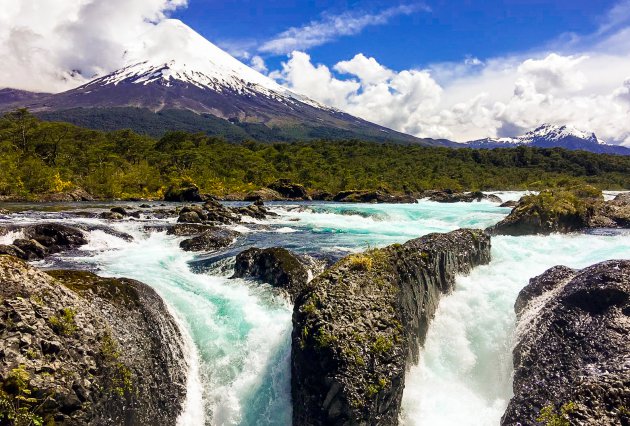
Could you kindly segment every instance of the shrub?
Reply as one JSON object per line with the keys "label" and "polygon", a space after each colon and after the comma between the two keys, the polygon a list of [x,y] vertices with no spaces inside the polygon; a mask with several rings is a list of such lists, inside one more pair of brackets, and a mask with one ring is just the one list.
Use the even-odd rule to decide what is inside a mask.
{"label": "shrub", "polygon": [[57,315],[49,317],[49,322],[51,327],[55,333],[65,336],[69,336],[75,333],[77,328],[75,321],[76,311],[71,308],[65,308],[60,311],[58,317]]}

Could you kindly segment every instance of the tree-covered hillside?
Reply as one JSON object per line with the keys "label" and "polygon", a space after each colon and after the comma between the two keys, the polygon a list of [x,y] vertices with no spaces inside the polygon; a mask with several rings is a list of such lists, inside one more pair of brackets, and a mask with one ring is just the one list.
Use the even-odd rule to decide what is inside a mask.
{"label": "tree-covered hillside", "polygon": [[630,157],[603,155],[557,149],[538,149],[523,147],[512,149],[484,150],[436,148],[375,143],[352,140],[331,142],[326,140],[297,143],[259,143],[255,142],[231,143],[219,138],[183,132],[171,132],[159,139],[143,136],[128,130],[109,132],[89,130],[66,123],[43,122],[23,110],[5,115],[0,121],[0,195],[29,197],[37,194],[61,192],[79,186],[97,196],[108,198],[143,197],[159,197],[168,186],[182,180],[195,182],[203,192],[219,195],[250,190],[265,186],[279,178],[288,178],[309,188],[332,192],[349,189],[385,189],[395,191],[418,191],[428,189],[458,189],[473,190],[541,188],[576,181],[586,182],[608,189],[630,188]]}

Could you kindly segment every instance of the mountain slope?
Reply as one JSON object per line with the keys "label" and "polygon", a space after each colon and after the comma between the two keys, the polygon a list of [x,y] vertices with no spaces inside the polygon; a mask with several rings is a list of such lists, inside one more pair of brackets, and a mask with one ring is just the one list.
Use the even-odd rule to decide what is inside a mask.
{"label": "mountain slope", "polygon": [[563,126],[544,124],[536,129],[521,136],[514,138],[489,138],[468,142],[467,145],[472,148],[486,149],[503,148],[511,148],[517,146],[529,146],[541,148],[553,148],[558,147],[573,150],[582,150],[597,153],[601,153],[623,155],[630,155],[630,148],[614,145],[607,144],[597,138],[594,133],[587,133],[569,126]]}
{"label": "mountain slope", "polygon": [[[420,139],[382,127],[321,104],[291,91],[240,62],[177,20],[169,20],[158,25],[137,44],[126,52],[125,59],[128,65],[121,69],[70,91],[42,98],[27,99],[5,104],[4,109],[20,106],[27,107],[45,118],[49,116],[97,128],[115,128],[121,117],[131,108],[148,110],[154,113],[175,110],[197,113],[198,131],[208,127],[202,123],[204,117],[212,116],[227,120],[243,128],[260,123],[282,135],[280,139],[315,138],[327,135],[332,138],[356,137],[370,140],[437,145],[448,145],[448,141],[437,141]],[[85,116],[100,115],[100,121],[96,127],[85,122]],[[171,119],[172,131],[181,127]]]}

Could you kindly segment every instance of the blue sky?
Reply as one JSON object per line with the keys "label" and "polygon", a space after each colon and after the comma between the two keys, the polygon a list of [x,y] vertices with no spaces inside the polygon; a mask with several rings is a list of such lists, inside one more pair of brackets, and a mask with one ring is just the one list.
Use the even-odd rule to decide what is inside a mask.
{"label": "blue sky", "polygon": [[[0,86],[59,93],[126,66],[128,48],[152,45],[166,53],[178,49],[179,38],[142,40],[169,27],[168,18],[178,19],[230,53],[297,93],[367,120],[420,137],[446,138],[458,141],[519,135],[544,124],[570,125],[587,132],[593,132],[607,142],[630,146],[630,0],[363,0],[93,0],[8,1],[0,14],[0,56],[5,60],[0,70]],[[191,31],[182,25],[182,37],[187,37]]]}
{"label": "blue sky", "polygon": [[437,62],[458,62],[469,56],[482,59],[502,56],[537,48],[571,33],[581,35],[590,34],[597,30],[605,13],[617,2],[613,0],[503,0],[430,0],[424,3],[413,2],[401,3],[378,1],[343,1],[323,0],[313,1],[297,0],[289,1],[269,0],[265,1],[243,0],[224,1],[208,0],[189,0],[188,7],[177,11],[174,16],[182,20],[213,42],[236,53],[247,49],[251,54],[259,53],[273,70],[286,58],[285,52],[256,52],[256,42],[273,39],[289,28],[302,28],[312,22],[325,23],[329,17],[377,15],[397,6],[420,6],[410,11],[397,13],[373,25],[367,25],[355,34],[335,37],[320,45],[297,50],[308,51],[318,63],[333,64],[353,56],[359,52],[378,59],[381,64],[396,70],[424,67]]}

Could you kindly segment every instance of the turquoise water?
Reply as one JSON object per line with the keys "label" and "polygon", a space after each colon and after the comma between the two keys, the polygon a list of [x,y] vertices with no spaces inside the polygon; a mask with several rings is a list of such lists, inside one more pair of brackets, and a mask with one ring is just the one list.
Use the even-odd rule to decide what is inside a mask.
{"label": "turquoise water", "polygon": [[[100,231],[91,232],[89,246],[82,248],[82,255],[64,261],[96,269],[103,275],[132,277],[153,286],[164,298],[180,324],[188,344],[190,375],[187,404],[179,425],[286,425],[291,423],[290,365],[291,305],[268,286],[241,280],[229,280],[232,251],[217,264],[206,256],[196,257],[179,249],[179,238],[142,231],[142,222],[123,222],[113,226],[134,236],[134,242],[127,242]],[[402,425],[497,425],[511,395],[511,350],[513,345],[514,323],[513,305],[518,293],[530,278],[557,264],[582,267],[607,259],[630,257],[630,240],[629,236],[558,235],[549,237],[493,237],[493,260],[491,264],[477,268],[467,277],[459,277],[456,291],[443,299],[430,329],[420,363],[409,371],[403,401]],[[272,208],[281,216],[277,219],[239,224],[236,228],[244,233],[240,245],[282,245],[298,251],[335,259],[352,252],[406,241],[431,232],[445,232],[464,227],[484,228],[501,220],[509,211],[491,203],[449,204],[422,202],[416,205],[370,205],[312,204],[276,205]],[[99,222],[94,220],[64,218],[65,222]],[[191,266],[204,263],[203,274]],[[519,194],[508,194],[508,198],[517,198]]]}

